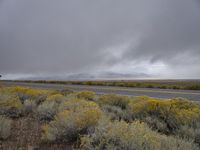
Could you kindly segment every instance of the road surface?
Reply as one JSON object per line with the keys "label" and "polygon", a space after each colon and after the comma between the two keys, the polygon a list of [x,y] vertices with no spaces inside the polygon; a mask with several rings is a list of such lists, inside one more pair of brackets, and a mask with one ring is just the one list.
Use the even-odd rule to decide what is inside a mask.
{"label": "road surface", "polygon": [[67,88],[71,89],[75,91],[88,90],[96,92],[98,94],[107,94],[111,93],[115,94],[131,96],[142,96],[144,95],[156,98],[167,98],[180,97],[187,98],[187,99],[200,101],[200,91],[198,90],[180,90],[168,89],[164,89],[144,88],[132,88],[120,87],[100,86],[80,85],[75,85],[59,84],[39,83],[32,83],[20,82],[2,81],[4,85],[13,86],[13,85],[16,86],[16,85],[21,86],[25,86],[34,88],[49,89],[63,89]]}

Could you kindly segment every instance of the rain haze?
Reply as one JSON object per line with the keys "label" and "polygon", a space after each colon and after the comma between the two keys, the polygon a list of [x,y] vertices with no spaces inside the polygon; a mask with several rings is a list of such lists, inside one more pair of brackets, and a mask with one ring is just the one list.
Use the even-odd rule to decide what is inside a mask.
{"label": "rain haze", "polygon": [[194,0],[114,0],[51,0],[0,0],[0,73],[4,79],[106,79],[136,79],[140,78],[151,79],[198,79],[200,76],[200,0]]}

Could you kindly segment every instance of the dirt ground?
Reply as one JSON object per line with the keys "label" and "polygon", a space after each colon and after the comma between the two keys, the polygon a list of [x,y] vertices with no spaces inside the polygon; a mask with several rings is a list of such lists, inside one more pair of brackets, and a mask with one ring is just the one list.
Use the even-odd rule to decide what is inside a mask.
{"label": "dirt ground", "polygon": [[12,125],[11,135],[8,139],[4,140],[0,140],[0,150],[69,150],[74,149],[72,145],[70,144],[63,144],[65,143],[59,144],[48,144],[41,141],[41,125],[34,117],[30,116],[26,117],[23,117],[16,119],[13,120]]}

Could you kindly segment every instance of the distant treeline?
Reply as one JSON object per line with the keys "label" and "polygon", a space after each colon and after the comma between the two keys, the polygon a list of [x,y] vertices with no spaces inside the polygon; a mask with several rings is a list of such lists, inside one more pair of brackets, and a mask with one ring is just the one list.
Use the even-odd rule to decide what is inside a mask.
{"label": "distant treeline", "polygon": [[[86,85],[105,86],[112,86],[125,87],[129,87],[146,88],[150,88],[169,89],[176,89],[193,90],[200,90],[200,80],[121,80],[99,81],[92,80],[94,81],[68,81],[44,80],[36,80],[38,81],[30,80],[23,80],[23,82],[40,83],[47,83],[58,84],[62,84],[81,85]],[[16,82],[18,82],[17,80]]]}

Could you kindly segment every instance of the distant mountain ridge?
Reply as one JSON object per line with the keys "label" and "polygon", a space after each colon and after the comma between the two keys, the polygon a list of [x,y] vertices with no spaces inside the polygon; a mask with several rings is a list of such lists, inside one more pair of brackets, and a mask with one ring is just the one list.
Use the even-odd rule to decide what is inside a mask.
{"label": "distant mountain ridge", "polygon": [[101,72],[99,73],[76,73],[72,74],[54,75],[34,75],[28,76],[24,75],[22,76],[16,77],[13,79],[22,80],[87,80],[104,79],[131,79],[142,78],[146,78],[151,77],[150,75],[143,73],[128,73],[130,74],[124,73],[106,72]]}

